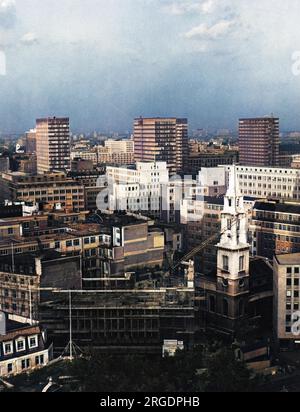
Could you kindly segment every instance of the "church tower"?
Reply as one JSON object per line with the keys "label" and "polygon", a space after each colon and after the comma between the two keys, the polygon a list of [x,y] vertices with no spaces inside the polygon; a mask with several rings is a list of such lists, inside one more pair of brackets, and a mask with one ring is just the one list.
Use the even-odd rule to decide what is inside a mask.
{"label": "church tower", "polygon": [[236,323],[244,318],[249,292],[249,270],[250,246],[247,239],[248,224],[247,215],[244,205],[243,198],[240,192],[236,174],[236,167],[232,166],[230,170],[229,181],[229,187],[224,199],[224,209],[221,218],[221,238],[217,247],[218,251],[217,256],[217,302],[218,312],[221,316],[223,320],[225,329],[234,331]]}

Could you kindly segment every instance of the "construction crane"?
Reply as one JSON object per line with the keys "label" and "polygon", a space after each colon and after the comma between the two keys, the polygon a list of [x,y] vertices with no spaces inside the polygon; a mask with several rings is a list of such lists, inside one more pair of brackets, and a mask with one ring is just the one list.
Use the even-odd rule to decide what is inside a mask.
{"label": "construction crane", "polygon": [[[219,233],[214,234],[208,238],[198,246],[193,249],[182,258],[169,267],[171,271],[173,271],[182,265],[186,265],[189,260],[190,260],[196,255],[209,245],[214,241],[218,239],[220,235],[221,236],[226,233],[227,230],[232,228],[232,226],[238,222],[238,218],[236,216],[231,222],[230,227],[225,229]],[[249,210],[251,211],[248,211],[247,215],[251,215],[253,210]]]}
{"label": "construction crane", "polygon": [[[180,265],[184,264],[190,260],[201,251],[211,243],[219,237],[219,233],[215,233],[217,234],[212,235],[198,246],[193,249],[188,253],[181,259],[173,264],[170,268],[173,271],[179,267]],[[225,231],[222,233],[221,231],[220,235],[226,232]]]}

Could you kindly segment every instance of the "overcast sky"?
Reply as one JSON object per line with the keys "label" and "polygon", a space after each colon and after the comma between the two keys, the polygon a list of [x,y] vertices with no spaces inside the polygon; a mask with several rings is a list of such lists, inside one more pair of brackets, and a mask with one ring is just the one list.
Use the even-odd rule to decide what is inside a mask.
{"label": "overcast sky", "polygon": [[263,115],[273,113],[280,116],[282,129],[300,129],[300,77],[292,74],[292,54],[300,48],[300,0],[63,0],[0,0],[0,73],[3,72],[4,53],[6,58],[6,75],[0,74],[0,131],[20,132],[34,126],[35,118],[49,115],[70,116],[73,131],[106,130],[131,130],[133,118],[137,116],[171,115],[188,117],[192,127],[234,128],[239,117]]}

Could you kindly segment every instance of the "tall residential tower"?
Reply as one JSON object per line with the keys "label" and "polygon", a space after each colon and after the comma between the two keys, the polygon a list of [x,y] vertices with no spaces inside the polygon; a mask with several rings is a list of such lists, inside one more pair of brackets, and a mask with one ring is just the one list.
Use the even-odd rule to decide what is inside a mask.
{"label": "tall residential tower", "polygon": [[143,117],[135,119],[134,125],[134,138],[135,160],[139,162],[146,162],[163,161],[167,162],[168,167],[171,174],[175,174],[182,171],[187,160],[188,152],[188,123],[187,119],[171,118],[141,118]]}
{"label": "tall residential tower", "polygon": [[240,119],[239,124],[239,139],[240,161],[240,165],[259,166],[278,166],[279,162],[279,119],[272,116],[270,117],[266,117],[247,119]]}
{"label": "tall residential tower", "polygon": [[57,170],[70,170],[70,137],[69,118],[60,118],[52,117],[54,118],[37,119],[36,124],[36,141],[37,163],[37,169],[38,173],[51,172]]}

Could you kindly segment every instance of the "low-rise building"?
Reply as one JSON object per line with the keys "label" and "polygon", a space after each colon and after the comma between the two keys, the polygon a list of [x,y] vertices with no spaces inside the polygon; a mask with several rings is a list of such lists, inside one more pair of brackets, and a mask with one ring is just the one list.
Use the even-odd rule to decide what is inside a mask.
{"label": "low-rise building", "polygon": [[90,160],[85,160],[80,158],[76,158],[71,161],[71,172],[75,172],[76,173],[84,171],[91,171],[93,170],[95,166],[93,162]]}
{"label": "low-rise building", "polygon": [[37,159],[36,154],[26,154],[22,155],[19,155],[17,159],[15,159],[18,163],[18,171],[23,173],[32,174],[36,174],[37,172]]}
{"label": "low-rise building", "polygon": [[197,175],[201,168],[214,168],[220,165],[228,165],[237,164],[239,159],[239,155],[238,151],[228,150],[215,150],[213,151],[207,151],[195,153],[195,152],[190,153],[186,167],[185,173]]}
{"label": "low-rise building", "polygon": [[6,173],[10,171],[10,164],[9,157],[5,156],[0,156],[0,173]]}
{"label": "low-rise building", "polygon": [[84,190],[85,196],[85,209],[88,211],[92,212],[96,212],[98,209],[97,201],[98,197],[103,192],[107,189],[106,185],[100,185],[100,183],[95,186],[87,187],[86,186]]}
{"label": "low-rise building", "polygon": [[38,213],[39,210],[38,205],[31,202],[16,202],[6,201],[2,204],[0,204],[0,218],[6,218],[27,217],[32,216]]}
{"label": "low-rise building", "polygon": [[279,254],[274,257],[274,282],[273,280],[274,288],[273,323],[275,336],[281,349],[299,349],[300,345],[300,331],[299,327],[300,311],[300,253],[295,253],[293,254]]}
{"label": "low-rise building", "polygon": [[0,309],[12,315],[20,316],[30,321],[38,319],[38,307],[40,303],[49,296],[48,289],[82,289],[82,276],[81,259],[79,255],[64,255],[53,250],[42,253],[38,252],[29,254],[29,253],[6,256],[1,256],[0,269]]}
{"label": "low-rise building", "polygon": [[36,153],[36,129],[32,129],[25,133],[25,147],[26,153],[31,154]]}
{"label": "low-rise building", "polygon": [[[71,152],[71,159],[72,163],[79,159],[86,162],[90,162],[95,167],[98,163],[98,155],[96,149],[92,148],[87,148],[83,150],[84,149],[80,148],[78,149],[73,149]],[[73,165],[72,169],[74,167],[74,163]]]}
{"label": "low-rise building", "polygon": [[105,169],[103,168],[98,168],[100,169],[84,170],[73,172],[68,173],[68,177],[71,178],[80,184],[85,187],[94,187],[96,186],[100,176],[104,176],[105,174]]}
{"label": "low-rise building", "polygon": [[0,201],[4,202],[5,200],[38,203],[47,207],[47,209],[54,210],[58,208],[69,211],[77,211],[84,210],[84,188],[81,184],[70,178],[68,178],[64,172],[59,172],[47,173],[39,175],[34,175],[18,172],[12,173],[4,173],[0,178]]}
{"label": "low-rise building", "polygon": [[47,344],[47,336],[45,331],[37,324],[28,324],[9,319],[4,313],[0,313],[2,326],[0,333],[0,377],[7,377],[35,370],[45,366],[53,359],[53,350],[52,345]]}
{"label": "low-rise building", "polygon": [[[3,265],[3,272],[17,273],[17,261],[20,259],[22,269],[25,255],[32,255],[43,252],[42,254],[56,252],[62,254],[61,261],[58,265],[63,264],[64,259],[75,257],[81,260],[83,289],[102,289],[105,281],[109,283],[119,277],[124,277],[125,272],[133,272],[138,269],[149,268],[161,270],[163,263],[165,242],[164,231],[154,226],[152,221],[145,218],[118,214],[97,215],[91,216],[91,223],[83,223],[62,220],[58,220],[64,216],[59,214],[51,216],[51,227],[35,232],[35,236],[9,236],[0,240],[0,254]],[[50,265],[59,273],[62,272],[62,267],[56,266],[53,261]]]}

